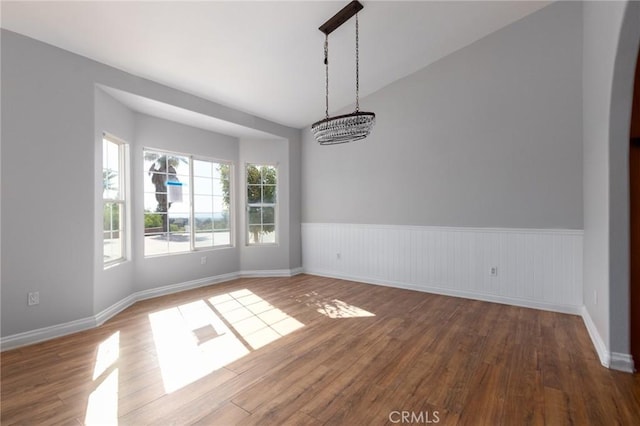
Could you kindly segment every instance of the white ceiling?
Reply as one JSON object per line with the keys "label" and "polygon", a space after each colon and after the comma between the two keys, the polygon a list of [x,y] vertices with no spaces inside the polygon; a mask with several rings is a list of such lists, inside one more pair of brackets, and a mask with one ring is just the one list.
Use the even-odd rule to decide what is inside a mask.
{"label": "white ceiling", "polygon": [[[317,28],[344,6],[348,2],[246,2],[242,1],[190,2],[186,1],[156,2],[73,1],[69,2],[14,2],[2,0],[1,16],[2,27],[82,55],[131,73],[248,113],[292,127],[300,128],[324,117],[324,94],[323,35]],[[438,2],[362,1],[365,7],[360,13],[360,90],[363,97],[549,4],[541,1],[450,1]],[[355,28],[353,19],[330,35],[330,113],[351,104],[355,101]],[[366,111],[366,100],[360,107]]]}

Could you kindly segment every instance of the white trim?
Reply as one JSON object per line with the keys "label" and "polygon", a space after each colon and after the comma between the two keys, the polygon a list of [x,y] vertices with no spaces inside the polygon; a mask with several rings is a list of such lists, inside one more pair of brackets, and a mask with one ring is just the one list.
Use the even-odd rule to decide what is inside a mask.
{"label": "white trim", "polygon": [[304,273],[304,269],[303,267],[300,267],[292,269],[290,271],[291,276],[299,275]]}
{"label": "white trim", "polygon": [[483,301],[510,305],[549,311],[569,314],[580,315],[580,307],[578,306],[548,303],[521,298],[516,298],[452,289],[448,289],[432,286],[427,286],[423,285],[419,286],[390,280],[381,280],[350,275],[332,273],[327,271],[323,271],[304,269],[304,273],[312,275],[341,279],[368,284],[412,290],[422,292]]}
{"label": "white trim", "polygon": [[12,335],[0,338],[0,352],[52,339],[98,327],[124,310],[139,301],[176,293],[192,289],[230,281],[242,277],[289,277],[302,273],[302,267],[293,269],[270,270],[252,271],[244,271],[225,274],[194,280],[136,292],[113,304],[92,317],[85,318]]}
{"label": "white trim", "polygon": [[607,348],[607,347],[600,335],[586,307],[582,305],[581,314],[589,335],[595,348],[600,360],[601,364],[605,367],[609,368],[611,363],[611,355]]}
{"label": "white trim", "polygon": [[616,370],[631,373],[635,373],[634,363],[632,355],[628,354],[624,354],[615,352],[611,352],[611,357],[610,368]]}
{"label": "white trim", "polygon": [[151,289],[143,290],[135,293],[136,301],[144,300],[171,294],[173,294],[188,290],[229,281],[230,281],[239,277],[238,273],[229,273],[226,274],[199,279],[165,286]]}
{"label": "white trim", "polygon": [[103,324],[111,318],[134,304],[138,300],[135,293],[134,293],[110,306],[105,309],[94,316],[97,327]]}
{"label": "white trim", "polygon": [[547,234],[560,235],[568,235],[583,236],[584,231],[579,229],[549,228],[504,228],[482,227],[461,227],[439,226],[413,225],[374,224],[329,223],[314,223],[306,222],[301,224],[302,228],[311,227],[334,227],[357,228],[371,228],[380,229],[403,230],[428,230],[439,231],[462,232],[508,233],[510,234],[517,233]]}
{"label": "white trim", "polygon": [[588,311],[585,306],[583,306],[581,315],[594,346],[599,357],[600,361],[603,366],[611,369],[629,373],[635,373],[634,363],[632,355],[615,352],[610,352],[600,335]]}
{"label": "white trim", "polygon": [[37,343],[55,338],[87,330],[96,327],[95,318],[89,317],[61,324],[38,329],[16,334],[0,339],[0,350],[3,351],[23,346]]}
{"label": "white trim", "polygon": [[267,270],[241,271],[239,272],[239,276],[244,278],[255,277],[290,277],[302,273],[302,268],[298,268],[294,269]]}

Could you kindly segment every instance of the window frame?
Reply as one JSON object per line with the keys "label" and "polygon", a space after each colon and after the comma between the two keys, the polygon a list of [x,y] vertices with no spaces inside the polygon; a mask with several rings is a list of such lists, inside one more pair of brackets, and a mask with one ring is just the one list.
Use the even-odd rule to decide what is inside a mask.
{"label": "window frame", "polygon": [[[245,217],[245,227],[244,232],[245,246],[250,247],[258,247],[279,246],[279,207],[280,187],[279,183],[280,177],[279,163],[267,162],[249,162],[245,162],[244,173],[244,197],[245,207],[244,211]],[[264,203],[261,195],[261,203],[249,203],[249,193],[248,170],[249,166],[253,166],[262,167],[266,166],[274,168],[276,173],[275,194],[275,203]],[[274,242],[251,242],[249,227],[251,226],[250,221],[250,215],[249,211],[251,207],[274,207]],[[266,186],[261,183],[261,187]]]}
{"label": "window frame", "polygon": [[[191,251],[198,251],[225,248],[231,248],[235,247],[235,236],[234,205],[234,181],[233,177],[234,171],[234,166],[233,161],[216,159],[209,157],[194,154],[190,156],[190,186],[191,190],[190,195],[190,207],[192,223],[191,228]],[[194,161],[204,161],[221,165],[224,164],[229,166],[229,216],[228,220],[229,224],[229,244],[209,246],[205,247],[195,247],[195,237],[196,233],[195,220],[195,204],[194,199],[195,195],[195,188],[194,181],[196,177],[193,170],[194,165]],[[212,234],[215,230],[214,225],[212,222]],[[216,195],[212,194],[212,198]]]}
{"label": "window frame", "polygon": [[[125,141],[107,132],[103,132],[102,139],[103,151],[101,157],[101,161],[102,165],[101,170],[103,174],[102,215],[102,231],[103,267],[106,268],[125,262],[129,259],[128,246],[129,233],[127,220],[128,216],[129,201],[128,186],[128,178],[129,144]],[[120,205],[120,213],[118,230],[120,238],[120,257],[106,261],[104,249],[105,234],[104,225],[104,211],[108,204],[116,204]],[[105,164],[104,145],[105,141],[118,145],[118,197],[114,198],[106,198],[104,194],[104,178]],[[108,231],[113,233],[113,230]]]}
{"label": "window frame", "polygon": [[[142,149],[143,166],[146,152],[153,152],[162,155],[183,157],[189,159],[189,168],[187,173],[179,173],[183,176],[188,173],[189,197],[188,195],[189,209],[189,250],[182,251],[151,254],[146,254],[146,245],[144,241],[145,236],[143,227],[143,258],[180,255],[211,250],[235,248],[235,242],[234,197],[235,192],[234,183],[234,162],[230,160],[225,160],[198,154],[185,153],[145,146]],[[194,161],[204,161],[216,164],[224,164],[229,166],[229,244],[225,244],[200,247],[196,247],[195,242],[196,231],[195,222],[195,206],[194,199],[195,193],[194,182],[195,178],[194,171]],[[144,202],[143,200],[142,207],[142,215],[143,221],[146,214]],[[167,210],[167,226],[169,226],[169,213]],[[147,179],[148,170],[143,170],[143,173]],[[144,189],[144,182],[143,185],[143,196],[148,193]],[[212,193],[211,197],[213,201],[214,196]]]}

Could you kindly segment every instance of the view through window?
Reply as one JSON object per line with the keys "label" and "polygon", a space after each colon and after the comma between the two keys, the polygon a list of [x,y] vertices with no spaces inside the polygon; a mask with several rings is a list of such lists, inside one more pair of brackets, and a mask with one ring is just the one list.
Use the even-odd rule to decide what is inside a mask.
{"label": "view through window", "polygon": [[247,189],[247,242],[249,245],[262,244],[275,244],[277,241],[276,225],[277,191],[277,168],[272,165],[268,165],[248,164],[246,169]]}
{"label": "view through window", "polygon": [[148,150],[144,150],[144,233],[145,237],[144,252],[146,256],[179,253],[203,248],[232,245],[231,219],[230,215],[231,195],[230,174],[231,164],[198,158],[188,155]]}
{"label": "view through window", "polygon": [[103,259],[105,266],[121,261],[126,257],[125,248],[125,211],[126,207],[125,190],[125,161],[126,143],[106,135],[103,137],[102,162],[103,194]]}

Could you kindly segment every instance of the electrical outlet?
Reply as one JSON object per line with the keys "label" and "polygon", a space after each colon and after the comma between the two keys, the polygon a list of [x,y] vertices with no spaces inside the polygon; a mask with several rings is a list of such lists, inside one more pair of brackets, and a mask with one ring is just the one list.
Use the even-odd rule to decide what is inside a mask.
{"label": "electrical outlet", "polygon": [[39,304],[39,292],[29,292],[28,295],[28,306],[40,305]]}
{"label": "electrical outlet", "polygon": [[489,270],[489,275],[493,277],[496,277],[498,274],[498,268],[495,266],[491,266]]}
{"label": "electrical outlet", "polygon": [[207,258],[208,257],[204,256],[202,257],[201,258],[201,265],[205,265],[207,262]]}

